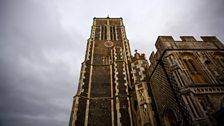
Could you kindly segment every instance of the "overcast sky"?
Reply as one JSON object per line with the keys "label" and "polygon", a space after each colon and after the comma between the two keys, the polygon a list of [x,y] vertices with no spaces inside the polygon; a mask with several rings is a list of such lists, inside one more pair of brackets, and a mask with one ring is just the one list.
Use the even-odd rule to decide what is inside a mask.
{"label": "overcast sky", "polygon": [[105,17],[109,14],[112,17],[123,17],[127,35],[131,46],[132,52],[136,49],[147,54],[147,59],[153,49],[155,51],[154,43],[159,35],[172,35],[175,39],[179,39],[178,36],[188,35],[192,35],[199,39],[199,36],[208,35],[216,36],[222,41],[224,41],[224,0],[0,0],[0,126],[64,126],[68,125],[72,103],[72,98],[75,94],[77,89],[81,63],[84,59],[84,55],[86,47],[86,40],[89,38],[93,17]]}

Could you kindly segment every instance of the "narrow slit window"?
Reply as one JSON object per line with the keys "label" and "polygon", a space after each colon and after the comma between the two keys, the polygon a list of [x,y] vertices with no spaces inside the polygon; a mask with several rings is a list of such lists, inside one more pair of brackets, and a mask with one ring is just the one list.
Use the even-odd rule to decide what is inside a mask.
{"label": "narrow slit window", "polygon": [[101,26],[101,40],[104,40],[104,26]]}
{"label": "narrow slit window", "polygon": [[114,40],[116,40],[116,37],[115,26],[113,28],[113,32]]}
{"label": "narrow slit window", "polygon": [[113,28],[112,30],[113,26],[111,26],[110,29],[110,39],[113,40],[114,40],[113,37]]}
{"label": "narrow slit window", "polygon": [[104,26],[104,40],[108,39],[107,38],[107,28],[108,27]]}
{"label": "narrow slit window", "polygon": [[98,27],[100,28],[100,30],[99,33],[100,31],[99,36],[99,40],[102,40],[102,26]]}

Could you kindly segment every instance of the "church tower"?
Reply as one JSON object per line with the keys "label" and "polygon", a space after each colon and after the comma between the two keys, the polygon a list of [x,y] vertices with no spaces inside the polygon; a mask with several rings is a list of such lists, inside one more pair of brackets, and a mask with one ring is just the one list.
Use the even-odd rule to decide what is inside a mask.
{"label": "church tower", "polygon": [[224,54],[224,45],[216,37],[208,36],[201,37],[203,41],[198,41],[192,36],[181,36],[181,41],[175,41],[172,36],[159,36],[155,44],[157,49],[156,53],[153,52],[150,57],[150,66],[144,55],[137,52],[132,56],[130,50],[129,42],[126,36],[122,18],[94,18],[90,37],[87,42],[86,55],[81,69],[78,90],[74,98],[70,119],[69,126],[161,126],[196,126],[200,125],[207,126],[220,126],[224,125]]}
{"label": "church tower", "polygon": [[130,49],[128,41],[126,37],[125,30],[123,23],[122,18],[94,18],[90,37],[87,42],[87,47],[86,52],[85,59],[82,65],[80,76],[79,85],[77,93],[74,97],[74,100],[70,119],[69,126],[122,126],[129,126],[133,125],[132,119],[132,115],[130,102],[128,85],[131,83],[129,63],[131,59]]}

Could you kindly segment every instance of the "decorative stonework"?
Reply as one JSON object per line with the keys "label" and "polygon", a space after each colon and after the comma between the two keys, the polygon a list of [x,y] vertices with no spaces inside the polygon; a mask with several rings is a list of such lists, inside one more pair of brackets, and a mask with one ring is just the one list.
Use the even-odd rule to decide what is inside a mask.
{"label": "decorative stonework", "polygon": [[114,45],[112,41],[107,41],[104,43],[105,47],[109,47],[107,48],[113,47],[113,45]]}
{"label": "decorative stonework", "polygon": [[[180,118],[181,123],[188,125],[216,125],[221,122],[219,122],[218,117],[213,116],[213,114],[219,111],[221,107],[215,107],[218,102],[214,102],[220,100],[220,96],[224,96],[224,88],[221,82],[217,76],[219,75],[220,71],[218,71],[224,67],[220,67],[214,59],[212,55],[218,52],[223,52],[223,46],[220,42],[216,37],[202,37],[202,41],[198,41],[191,36],[181,36],[182,41],[176,41],[170,36],[160,36],[157,40],[156,44],[157,52],[152,54],[150,58],[151,64],[152,64],[149,69],[150,80],[150,84],[155,101],[156,106],[160,109],[161,103],[163,107],[164,106],[171,106],[178,109],[179,113],[177,117],[183,116],[183,120]],[[171,120],[167,119],[167,120],[160,122],[166,124],[173,123],[179,126],[177,120]],[[162,94],[167,99],[167,103],[163,102],[164,98],[156,97]],[[158,75],[159,71],[160,73],[164,72],[166,76],[159,77]],[[168,101],[171,101],[171,99],[175,100],[172,106]],[[163,109],[159,110],[158,108],[158,112],[163,112]],[[167,82],[164,83],[163,79],[167,79]],[[159,118],[162,119],[163,117],[159,115]],[[163,86],[169,86],[166,88]],[[168,96],[172,96],[169,99]],[[176,112],[172,109],[171,111]]]}
{"label": "decorative stonework", "polygon": [[159,125],[166,126],[173,125],[177,126],[200,125],[224,125],[223,121],[224,99],[224,45],[215,37],[202,36],[202,41],[198,41],[192,36],[181,36],[181,41],[176,41],[170,36],[159,36],[156,43],[157,52],[150,55],[150,67],[145,57],[145,54],[141,54],[136,51],[132,57],[130,48],[123,24],[122,18],[108,18],[94,18],[93,25],[91,31],[90,37],[87,42],[85,59],[82,65],[77,93],[74,97],[69,126],[122,126],[155,126]]}

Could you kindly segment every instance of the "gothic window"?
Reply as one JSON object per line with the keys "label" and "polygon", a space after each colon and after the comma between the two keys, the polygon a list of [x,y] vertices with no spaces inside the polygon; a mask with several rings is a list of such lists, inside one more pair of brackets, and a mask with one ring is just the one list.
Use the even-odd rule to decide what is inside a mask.
{"label": "gothic window", "polygon": [[183,59],[184,62],[187,68],[192,74],[196,74],[197,72],[197,70],[194,64],[192,59]]}
{"label": "gothic window", "polygon": [[174,57],[171,53],[167,58],[170,65],[170,66],[174,65],[174,58],[172,57]]}
{"label": "gothic window", "polygon": [[113,27],[115,26],[111,26],[110,29],[110,36],[111,40],[114,40],[114,36],[115,38],[114,33]]}
{"label": "gothic window", "polygon": [[116,28],[115,27],[117,26],[110,26],[110,36],[111,40],[116,40],[117,36],[116,33]]}
{"label": "gothic window", "polygon": [[103,26],[100,27],[101,32],[100,30],[100,36],[101,38],[99,39],[103,40]]}
{"label": "gothic window", "polygon": [[199,69],[197,65],[193,60],[196,60],[193,54],[189,53],[186,53],[182,55],[182,59],[184,63],[184,64],[187,69],[191,74],[195,74],[199,73],[198,69]]}
{"label": "gothic window", "polygon": [[216,60],[220,65],[220,66],[224,67],[224,57],[218,56],[217,58],[216,56]]}
{"label": "gothic window", "polygon": [[116,36],[117,34],[117,38],[118,40],[122,39],[121,27],[116,27],[116,34],[117,32]]}
{"label": "gothic window", "polygon": [[222,67],[224,67],[224,53],[219,52],[215,52],[213,56],[216,62]]}
{"label": "gothic window", "polygon": [[113,30],[112,27],[114,26],[110,26],[110,39],[113,40]]}
{"label": "gothic window", "polygon": [[199,65],[196,61],[196,59],[193,54],[189,53],[186,53],[181,56],[185,67],[186,67],[189,72],[194,83],[207,83],[207,81],[204,76],[203,74],[204,74],[201,69],[201,65],[200,67]]}
{"label": "gothic window", "polygon": [[113,28],[113,32],[114,40],[117,40],[116,27],[115,25]]}
{"label": "gothic window", "polygon": [[95,39],[98,40],[100,39],[101,29],[101,27],[96,27],[95,35]]}
{"label": "gothic window", "polygon": [[104,40],[107,40],[107,26],[104,26]]}
{"label": "gothic window", "polygon": [[106,40],[107,38],[107,27],[105,26],[101,26],[101,40]]}
{"label": "gothic window", "polygon": [[199,102],[202,108],[205,112],[209,111],[212,107],[213,109],[213,107],[210,100],[209,99],[208,95],[201,95],[197,96]]}
{"label": "gothic window", "polygon": [[224,82],[224,75],[223,77],[224,71],[224,53],[222,52],[214,52],[213,56],[212,54],[214,60],[215,66],[216,67],[212,66],[210,66],[214,69],[215,68],[217,69],[212,71],[214,71],[216,76],[219,81],[219,83],[223,84]]}

